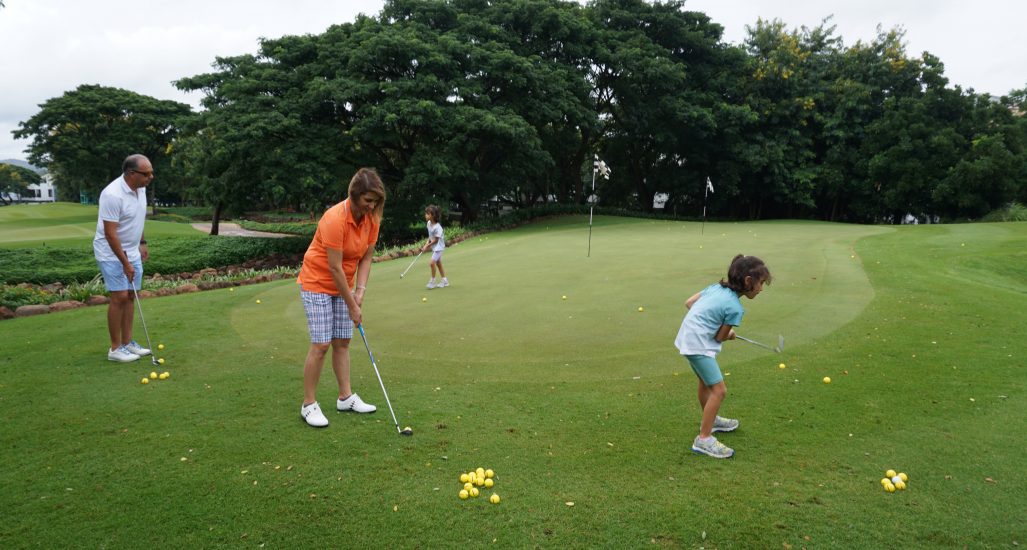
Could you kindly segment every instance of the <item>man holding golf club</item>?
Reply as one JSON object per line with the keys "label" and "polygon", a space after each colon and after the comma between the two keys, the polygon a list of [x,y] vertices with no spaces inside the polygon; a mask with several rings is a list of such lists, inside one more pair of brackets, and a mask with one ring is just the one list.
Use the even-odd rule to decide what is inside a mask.
{"label": "man holding golf club", "polygon": [[154,171],[148,158],[140,154],[132,154],[123,161],[122,174],[106,186],[100,195],[98,219],[93,241],[94,255],[110,296],[107,320],[110,339],[110,345],[107,355],[109,361],[124,362],[136,361],[141,356],[151,355],[151,350],[141,347],[132,337],[135,291],[140,287],[143,274],[142,262],[148,260],[149,254],[147,243],[143,235],[146,212],[146,187],[154,177]]}
{"label": "man holding golf club", "polygon": [[306,252],[298,278],[311,341],[304,365],[304,395],[300,417],[311,427],[326,427],[329,423],[316,400],[316,390],[327,351],[332,349],[331,362],[339,387],[337,410],[364,413],[374,412],[376,407],[366,403],[351,389],[349,347],[354,327],[362,322],[362,306],[386,196],[383,184],[374,169],[360,168],[351,180],[348,189],[348,198],[328,209],[319,221],[315,234]]}

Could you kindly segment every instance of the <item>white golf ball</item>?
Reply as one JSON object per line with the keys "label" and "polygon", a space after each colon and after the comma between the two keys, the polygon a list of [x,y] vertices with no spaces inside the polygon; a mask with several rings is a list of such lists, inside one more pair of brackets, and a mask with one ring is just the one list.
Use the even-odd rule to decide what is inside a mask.
{"label": "white golf ball", "polygon": [[903,481],[898,475],[891,477],[891,481],[892,483],[897,485],[899,483]]}

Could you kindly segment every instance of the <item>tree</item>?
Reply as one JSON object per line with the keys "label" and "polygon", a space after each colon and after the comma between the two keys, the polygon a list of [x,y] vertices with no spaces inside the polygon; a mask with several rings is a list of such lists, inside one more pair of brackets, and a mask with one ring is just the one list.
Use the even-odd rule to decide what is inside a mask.
{"label": "tree", "polygon": [[32,170],[11,164],[4,163],[0,163],[0,202],[6,205],[13,201],[11,194],[23,195],[28,189],[28,185],[41,183],[42,179],[40,175]]}
{"label": "tree", "polygon": [[42,104],[39,112],[26,121],[19,123],[19,128],[13,132],[14,137],[21,139],[31,138],[29,162],[46,168],[58,184],[59,199],[78,201],[80,191],[96,197],[105,185],[118,175],[124,158],[130,154],[141,153],[149,157],[157,174],[169,167],[167,152],[181,125],[191,114],[190,106],[180,103],[156,99],[125,90],[94,85],[84,85]]}

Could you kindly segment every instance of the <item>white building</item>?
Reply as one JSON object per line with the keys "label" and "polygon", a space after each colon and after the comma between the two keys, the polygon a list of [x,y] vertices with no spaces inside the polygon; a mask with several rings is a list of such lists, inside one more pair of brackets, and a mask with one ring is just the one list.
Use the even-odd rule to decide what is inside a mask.
{"label": "white building", "polygon": [[37,184],[29,184],[26,192],[22,195],[12,194],[15,202],[31,203],[56,202],[56,189],[51,177],[48,173],[42,176],[42,181]]}

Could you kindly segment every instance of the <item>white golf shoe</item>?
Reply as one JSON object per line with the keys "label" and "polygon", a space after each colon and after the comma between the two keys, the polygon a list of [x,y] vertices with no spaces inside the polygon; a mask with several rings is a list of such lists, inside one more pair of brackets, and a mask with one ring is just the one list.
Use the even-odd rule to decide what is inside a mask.
{"label": "white golf shoe", "polygon": [[693,452],[707,455],[716,458],[729,458],[733,456],[734,452],[733,450],[720,442],[713,436],[704,441],[698,435],[694,441],[691,448]]}
{"label": "white golf shoe", "polygon": [[138,344],[134,339],[127,344],[123,347],[130,352],[138,356],[147,356],[152,354],[151,350],[143,347]]}
{"label": "white golf shoe", "polygon": [[337,410],[341,412],[372,413],[376,411],[376,406],[365,403],[356,393],[354,393],[344,400],[340,399],[337,402]]}
{"label": "white golf shoe", "polygon": [[433,278],[428,281],[428,282],[426,286],[427,289],[433,289],[437,286],[434,278]]}
{"label": "white golf shoe", "polygon": [[320,428],[328,426],[329,423],[327,419],[323,414],[317,402],[315,402],[301,407],[301,417],[309,426]]}
{"label": "white golf shoe", "polygon": [[112,361],[126,363],[135,361],[139,359],[139,355],[133,353],[124,346],[121,346],[116,349],[109,350],[107,356],[109,361]]}

